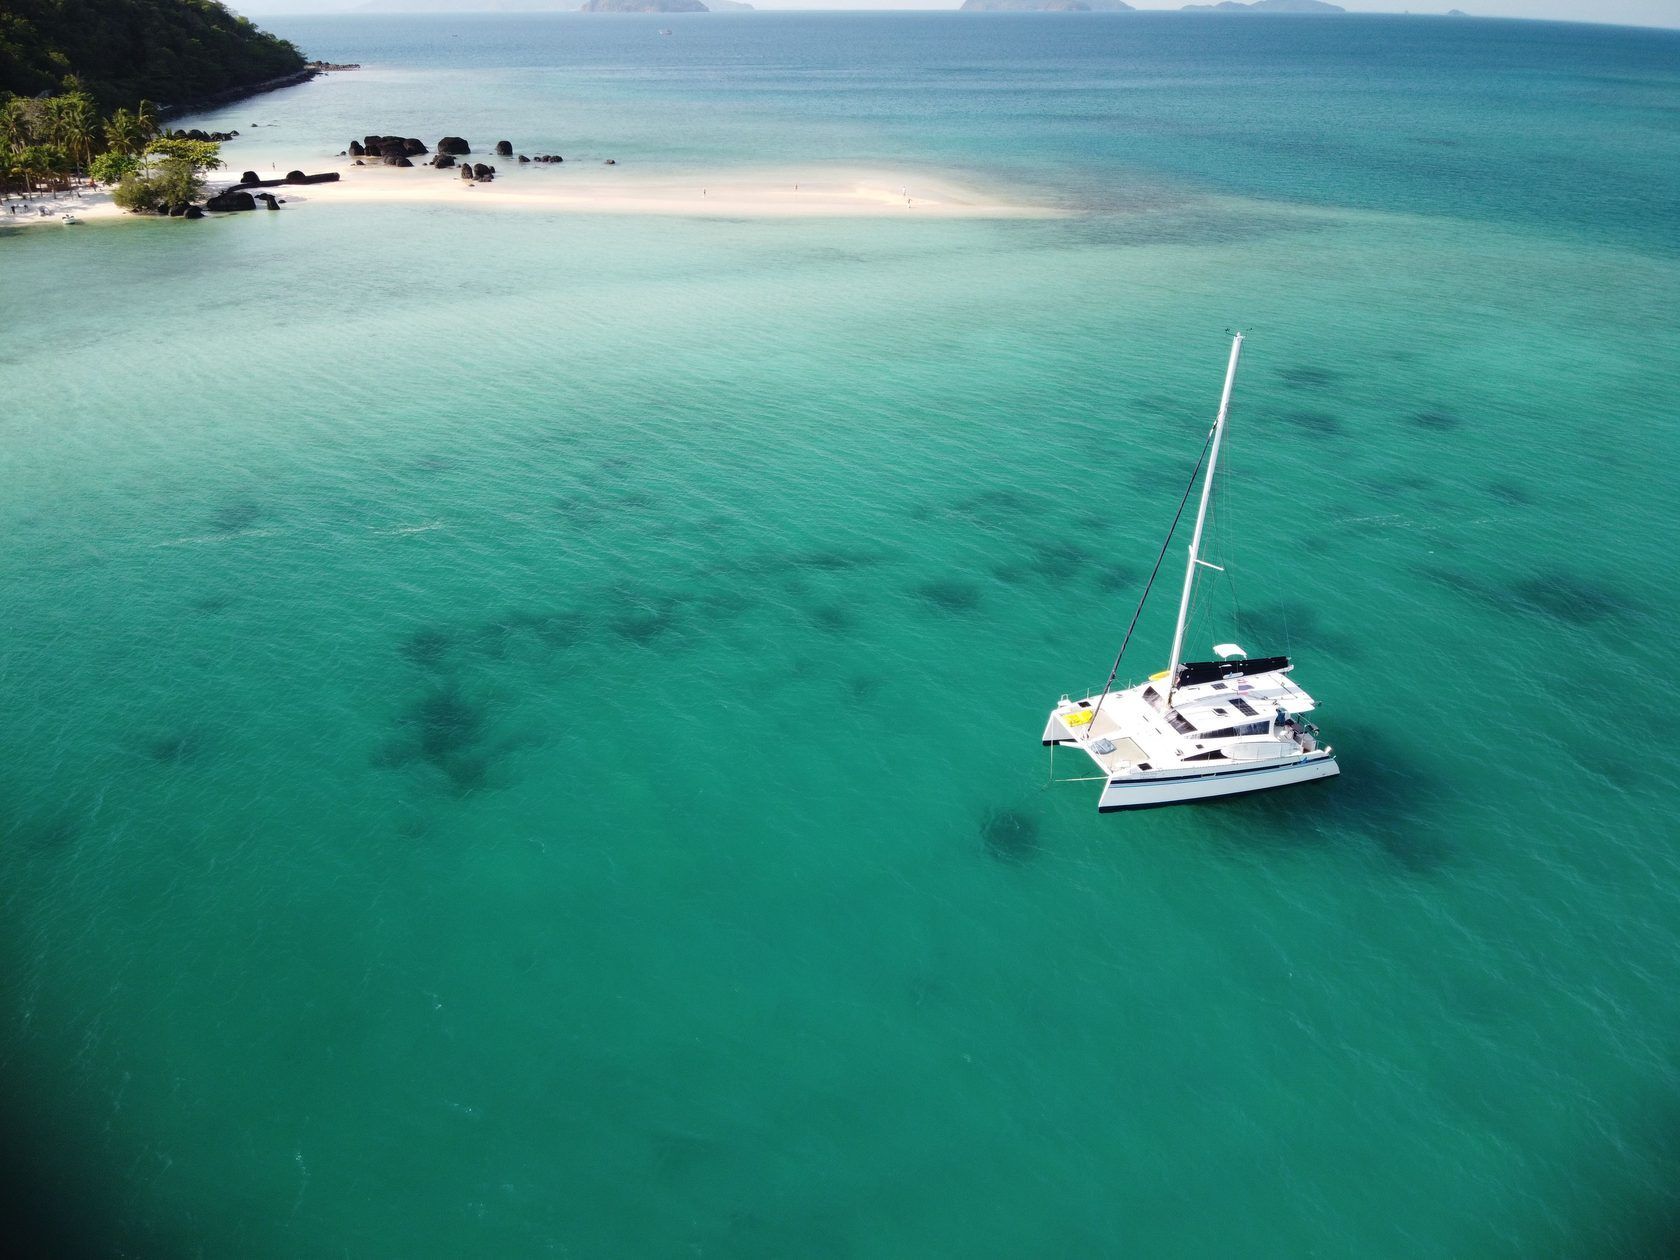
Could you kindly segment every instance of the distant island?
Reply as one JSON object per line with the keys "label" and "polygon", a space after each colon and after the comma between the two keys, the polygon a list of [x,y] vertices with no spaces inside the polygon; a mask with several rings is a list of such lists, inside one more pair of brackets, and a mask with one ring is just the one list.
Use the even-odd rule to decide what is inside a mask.
{"label": "distant island", "polygon": [[579,11],[603,13],[689,13],[710,12],[708,6],[700,0],[585,0]]}
{"label": "distant island", "polygon": [[1183,12],[1210,12],[1324,14],[1347,12],[1341,6],[1319,0],[1252,0],[1248,3],[1242,3],[1237,0],[1222,0],[1214,4],[1191,4],[1183,6]]}
{"label": "distant island", "polygon": [[1133,12],[1135,7],[1121,0],[965,0],[960,7],[962,11],[996,11],[1013,12],[1036,11],[1081,12]]}
{"label": "distant island", "polygon": [[281,86],[275,80],[310,76],[304,56],[293,44],[263,31],[214,0],[5,0],[0,9],[0,100],[9,95],[28,97],[59,91],[66,77],[72,74],[101,111],[147,99],[178,106],[265,86]]}
{"label": "distant island", "polygon": [[[1135,12],[1135,7],[1121,0],[963,0],[960,11],[1029,12]],[[1182,12],[1300,13],[1344,13],[1346,9],[1323,0],[1253,0],[1249,3],[1242,3],[1237,0],[1223,0],[1219,3],[1184,5]]]}
{"label": "distant island", "polygon": [[364,0],[353,9],[357,12],[390,14],[413,13],[533,13],[568,12],[653,13],[736,12],[754,11],[754,5],[736,0],[707,0],[695,3],[672,3],[661,0],[604,0],[459,0]]}

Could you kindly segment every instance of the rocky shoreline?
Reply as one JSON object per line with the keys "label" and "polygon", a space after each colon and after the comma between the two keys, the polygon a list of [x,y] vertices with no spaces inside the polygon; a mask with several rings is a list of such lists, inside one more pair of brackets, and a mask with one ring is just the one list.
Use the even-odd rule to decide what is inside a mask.
{"label": "rocky shoreline", "polygon": [[350,71],[360,69],[359,63],[332,63],[313,60],[297,71],[256,83],[239,86],[188,101],[160,106],[160,114],[166,116],[197,112],[230,104],[247,98],[307,83],[323,73]]}

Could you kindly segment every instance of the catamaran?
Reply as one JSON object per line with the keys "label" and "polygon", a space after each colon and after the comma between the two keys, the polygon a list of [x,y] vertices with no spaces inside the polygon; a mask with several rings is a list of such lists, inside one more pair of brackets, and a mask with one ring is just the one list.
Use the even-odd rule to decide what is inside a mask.
{"label": "catamaran", "polygon": [[[1045,746],[1075,745],[1100,768],[1099,812],[1163,806],[1259,791],[1331,777],[1340,772],[1331,746],[1320,746],[1318,728],[1302,720],[1316,702],[1289,677],[1294,667],[1287,655],[1251,658],[1237,643],[1221,643],[1212,648],[1217,660],[1184,662],[1181,652],[1199,568],[1220,569],[1200,556],[1209,503],[1244,339],[1235,333],[1217,415],[1107,681],[1101,691],[1076,699],[1064,694],[1050,714],[1041,740]],[[1168,668],[1137,685],[1115,691],[1120,663],[1199,475],[1202,484]]]}

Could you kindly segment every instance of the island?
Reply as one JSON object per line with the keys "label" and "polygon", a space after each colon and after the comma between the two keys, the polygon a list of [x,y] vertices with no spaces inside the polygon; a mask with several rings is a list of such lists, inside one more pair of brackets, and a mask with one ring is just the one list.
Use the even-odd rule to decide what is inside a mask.
{"label": "island", "polygon": [[709,12],[708,6],[700,0],[585,0],[579,11],[589,13],[690,13]]}
{"label": "island", "polygon": [[1341,14],[1347,12],[1341,6],[1321,0],[1251,0],[1247,4],[1236,0],[1222,0],[1214,4],[1191,4],[1183,6],[1182,12],[1318,14]]}
{"label": "island", "polygon": [[960,11],[1031,12],[1133,12],[1135,7],[1122,0],[965,0],[960,7]]}

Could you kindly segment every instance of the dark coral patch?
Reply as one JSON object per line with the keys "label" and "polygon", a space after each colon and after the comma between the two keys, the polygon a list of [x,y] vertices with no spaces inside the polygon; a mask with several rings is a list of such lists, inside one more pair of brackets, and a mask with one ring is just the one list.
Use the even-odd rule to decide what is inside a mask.
{"label": "dark coral patch", "polygon": [[399,653],[412,663],[423,668],[436,668],[444,662],[455,646],[454,637],[449,630],[436,626],[420,627],[406,637],[399,645]]}
{"label": "dark coral patch", "polygon": [[1535,501],[1533,495],[1521,485],[1508,481],[1498,481],[1490,484],[1488,488],[1490,495],[1511,506],[1531,506]]}
{"label": "dark coral patch", "polygon": [[1616,591],[1579,576],[1560,571],[1543,574],[1513,584],[1510,589],[1515,600],[1528,608],[1574,626],[1591,626],[1611,617],[1627,615],[1633,611],[1631,603]]}
{"label": "dark coral patch", "polygon": [[231,533],[250,528],[261,517],[261,507],[248,499],[223,504],[212,514],[212,525],[218,532]]}
{"label": "dark coral patch", "polygon": [[977,610],[981,601],[981,590],[976,584],[954,579],[937,579],[917,585],[915,592],[921,599],[944,612],[954,614],[965,614]]}
{"label": "dark coral patch", "polygon": [[1462,426],[1463,420],[1454,413],[1441,408],[1433,408],[1412,413],[1410,419],[1414,425],[1427,430],[1441,432],[1454,430]]}
{"label": "dark coral patch", "polygon": [[1039,827],[1036,819],[1018,810],[1001,808],[990,810],[982,820],[980,831],[986,852],[996,860],[1016,864],[1031,860],[1039,851]]}
{"label": "dark coral patch", "polygon": [[834,634],[842,634],[851,630],[855,623],[854,615],[849,609],[840,605],[825,604],[812,607],[807,610],[807,615],[815,625],[826,632]]}
{"label": "dark coral patch", "polygon": [[439,762],[466,754],[484,738],[488,717],[488,708],[465,697],[453,683],[428,690],[407,712],[404,721],[412,733],[419,751],[428,760]]}
{"label": "dark coral patch", "polygon": [[1282,369],[1279,374],[1285,384],[1292,388],[1301,389],[1320,389],[1332,386],[1342,379],[1343,373],[1336,370],[1315,365],[1299,365]]}
{"label": "dark coral patch", "polygon": [[1343,432],[1343,425],[1339,418],[1332,413],[1316,410],[1294,410],[1284,414],[1284,419],[1294,426],[1307,432],[1328,436],[1337,435]]}

